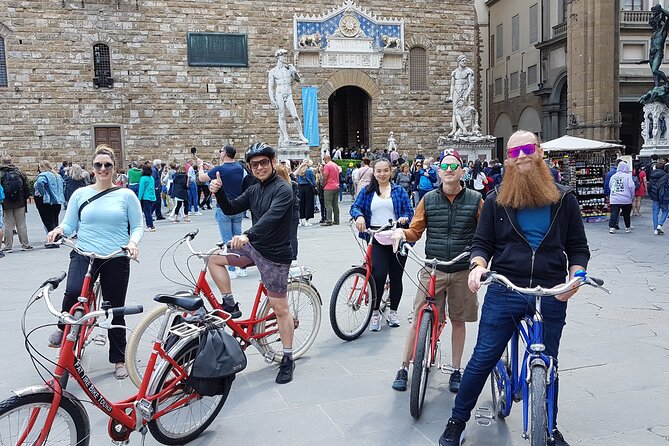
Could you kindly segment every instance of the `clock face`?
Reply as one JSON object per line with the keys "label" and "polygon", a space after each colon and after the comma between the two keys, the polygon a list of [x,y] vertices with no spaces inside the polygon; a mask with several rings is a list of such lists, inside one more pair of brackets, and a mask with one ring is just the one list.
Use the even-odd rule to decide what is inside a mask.
{"label": "clock face", "polygon": [[360,23],[356,17],[352,15],[346,15],[340,20],[339,25],[340,30],[343,35],[349,37],[353,37],[357,35],[360,29]]}

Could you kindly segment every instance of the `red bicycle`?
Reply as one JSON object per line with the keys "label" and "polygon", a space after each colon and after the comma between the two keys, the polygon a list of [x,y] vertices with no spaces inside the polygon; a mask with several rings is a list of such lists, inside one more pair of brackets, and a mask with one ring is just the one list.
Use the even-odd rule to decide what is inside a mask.
{"label": "red bicycle", "polygon": [[[202,323],[182,323],[169,329],[169,333],[177,337],[178,341],[166,352],[160,339],[155,341],[145,374],[137,393],[115,404],[101,393],[87,374],[76,353],[80,332],[91,324],[107,329],[120,327],[111,326],[114,315],[129,315],[143,312],[141,305],[104,309],[82,314],[83,308],[76,309],[75,315],[57,312],[48,295],[65,279],[65,272],[58,277],[48,279],[33,296],[27,308],[43,297],[49,311],[66,325],[62,347],[51,379],[46,380],[44,385],[29,387],[15,392],[16,395],[0,403],[0,444],[25,445],[63,444],[88,446],[91,437],[89,417],[81,401],[66,390],[70,374],[94,405],[109,417],[108,433],[113,442],[127,443],[132,432],[139,432],[144,436],[149,431],[161,444],[185,444],[194,439],[210,425],[225,403],[233,378],[225,381],[220,395],[210,397],[197,394],[187,383],[188,376],[199,347],[200,335],[208,325],[223,326],[226,320],[213,314],[206,315]],[[159,302],[167,304],[169,312],[195,311],[203,306],[202,299],[192,297],[164,296],[154,298]],[[25,325],[26,308],[22,322],[22,329],[28,353],[36,364],[46,368],[39,360],[45,356],[32,351],[28,336]],[[168,332],[168,324],[162,324],[162,336]]]}
{"label": "red bicycle", "polygon": [[[376,288],[372,272],[372,246],[371,239],[376,233],[393,228],[396,224],[392,221],[376,230],[369,229],[365,231],[369,236],[370,241],[366,243],[359,237],[353,221],[351,220],[351,227],[359,247],[364,256],[362,265],[355,265],[343,273],[336,283],[333,289],[330,302],[330,319],[333,330],[340,339],[350,341],[357,339],[366,330],[372,315],[373,302],[376,298]],[[387,279],[380,305],[380,312],[384,313],[389,304],[389,279]]]}
{"label": "red bicycle", "polygon": [[[94,282],[91,287],[93,265],[95,260],[108,260],[123,254],[127,255],[127,247],[122,247],[116,251],[104,256],[91,252],[85,252],[79,249],[71,239],[60,237],[56,243],[64,245],[70,248],[78,254],[88,258],[89,264],[82,285],[80,294],[75,303],[70,310],[70,314],[74,316],[78,310],[83,312],[82,314],[94,312],[103,307],[103,299],[99,279]],[[79,338],[76,344],[76,354],[78,358],[82,358],[86,347],[92,342],[99,346],[104,346],[107,340],[106,331],[91,337],[96,327],[94,318],[79,330]]]}
{"label": "red bicycle", "polygon": [[[314,269],[301,266],[291,268],[287,291],[288,304],[294,321],[293,357],[297,359],[311,347],[319,331],[321,320],[321,297],[311,281]],[[281,361],[283,354],[276,317],[270,307],[265,286],[260,281],[252,308],[248,319],[227,321],[227,325],[240,343],[244,350],[250,345],[254,346],[263,356],[268,363]],[[126,362],[130,378],[135,385],[139,387],[150,356],[154,339],[161,339],[159,329],[168,318],[171,325],[177,316],[185,316],[171,312],[163,305],[152,310],[136,327],[126,346]],[[186,291],[176,294],[180,296],[199,296],[214,309],[229,317],[216,297],[206,279],[209,257],[216,255],[227,255],[226,246],[220,241],[215,248],[205,252],[199,252],[192,247],[191,242],[199,232],[196,228],[174,244],[173,258],[179,246],[185,244],[193,257],[201,259],[204,263],[196,281],[190,279],[185,273],[181,275],[194,286],[193,291]]]}
{"label": "red bicycle", "polygon": [[412,360],[413,366],[410,386],[410,412],[413,418],[418,419],[421,414],[430,371],[435,364],[444,373],[452,373],[454,369],[448,365],[441,364],[440,337],[447,323],[446,314],[439,314],[435,301],[436,272],[438,266],[450,266],[469,256],[470,252],[464,252],[450,261],[441,261],[437,259],[428,259],[420,257],[409,243],[402,243],[399,255],[409,256],[417,262],[430,268],[430,280],[427,292],[426,302],[414,316],[416,321],[415,328],[415,337]]}

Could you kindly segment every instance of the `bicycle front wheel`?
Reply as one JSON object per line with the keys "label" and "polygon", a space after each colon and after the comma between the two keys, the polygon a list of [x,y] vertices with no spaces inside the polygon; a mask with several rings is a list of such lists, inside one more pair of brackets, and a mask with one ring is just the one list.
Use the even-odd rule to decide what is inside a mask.
{"label": "bicycle front wheel", "polygon": [[[294,322],[293,345],[293,358],[296,359],[302,356],[313,344],[320,328],[322,311],[319,293],[310,282],[302,280],[288,282],[286,299]],[[273,332],[258,339],[258,348],[261,354],[267,358],[271,357],[276,362],[280,362],[283,356],[283,347],[278,330],[278,324],[274,315],[270,313],[271,309],[267,298],[261,305],[258,314],[259,319],[267,319],[255,325],[254,334],[260,334],[266,332]]]}
{"label": "bicycle front wheel", "polygon": [[159,305],[146,315],[135,328],[126,345],[125,359],[130,379],[137,388],[140,387],[153,347],[154,342],[158,335],[163,322],[168,315],[168,309],[166,305]]}
{"label": "bicycle front wheel", "polygon": [[370,276],[369,281],[365,284],[366,269],[362,267],[354,267],[345,272],[339,279],[333,289],[330,302],[330,319],[333,330],[340,339],[350,341],[357,339],[366,329],[371,318],[373,305],[376,295],[374,279]]}
{"label": "bicycle front wheel", "polygon": [[413,418],[418,419],[421,415],[428,381],[431,364],[432,318],[431,312],[424,312],[419,329],[412,374],[410,396],[410,412]]}
{"label": "bicycle front wheel", "polygon": [[530,414],[530,431],[529,433],[531,446],[545,446],[547,442],[547,408],[546,404],[547,372],[543,366],[533,366],[531,369],[531,374],[529,386],[529,400]]}
{"label": "bicycle front wheel", "polygon": [[[211,396],[196,395],[195,391],[184,382],[178,384],[175,390],[162,398],[153,401],[153,413],[157,413],[186,398],[194,396],[189,402],[180,406],[149,422],[148,426],[151,433],[158,442],[168,445],[179,445],[187,443],[199,436],[213,421],[223,407],[229,393],[232,383],[232,379],[227,379],[225,389],[221,395]],[[199,337],[193,339],[171,357],[189,374],[199,348],[200,341]],[[174,367],[170,364],[159,379],[153,389],[150,389],[151,394],[156,395],[171,385],[178,375]]]}
{"label": "bicycle front wheel", "polygon": [[[0,403],[0,445],[12,445],[19,444],[19,439],[25,435],[21,444],[35,444],[40,435],[40,431],[44,425],[53,400],[53,393],[38,393],[11,397]],[[62,445],[66,446],[75,445],[88,446],[90,437],[90,428],[88,418],[83,410],[67,397],[63,395],[54,418],[50,432],[45,445]]]}

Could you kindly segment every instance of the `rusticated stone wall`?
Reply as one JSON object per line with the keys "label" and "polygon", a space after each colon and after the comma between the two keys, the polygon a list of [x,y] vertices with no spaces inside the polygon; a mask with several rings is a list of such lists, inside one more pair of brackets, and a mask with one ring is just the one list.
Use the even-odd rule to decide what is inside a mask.
{"label": "rusticated stone wall", "polygon": [[[277,119],[267,97],[267,72],[275,64],[274,53],[278,47],[292,49],[294,14],[321,14],[342,4],[334,1],[182,0],[32,0],[16,1],[0,0],[0,36],[4,38],[7,59],[8,87],[0,87],[0,152],[9,153],[28,173],[35,170],[38,159],[90,162],[96,126],[120,125],[124,159],[183,159],[191,146],[198,146],[199,153],[210,154],[229,141],[244,149],[252,139],[277,143]],[[304,84],[327,89],[329,79],[361,79],[372,99],[372,147],[384,147],[390,131],[394,131],[401,151],[435,151],[438,136],[448,131],[451,109],[445,104],[450,84],[450,73],[456,66],[459,53],[475,61],[476,44],[473,2],[458,0],[359,0],[359,6],[380,17],[405,19],[405,42],[418,42],[426,48],[428,61],[428,91],[410,92],[408,59],[403,70],[364,70],[359,74],[341,74],[337,70],[300,68]],[[249,66],[241,68],[187,66],[187,32],[227,32],[248,33]],[[110,45],[114,84],[112,89],[93,88],[93,44],[101,42]],[[328,132],[328,100],[322,92],[319,96],[320,129]]]}

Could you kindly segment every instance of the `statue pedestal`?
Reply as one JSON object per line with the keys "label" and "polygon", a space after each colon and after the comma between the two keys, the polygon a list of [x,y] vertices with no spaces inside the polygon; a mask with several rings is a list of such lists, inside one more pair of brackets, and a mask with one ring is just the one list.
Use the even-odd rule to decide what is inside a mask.
{"label": "statue pedestal", "polygon": [[310,151],[310,147],[307,143],[297,142],[292,141],[287,143],[279,143],[276,148],[279,161],[288,160],[292,160],[301,162],[304,158],[309,158]]}
{"label": "statue pedestal", "polygon": [[669,155],[669,108],[664,102],[651,102],[644,105],[643,110],[644,119],[641,126],[644,143],[640,151],[639,156],[646,159],[656,153],[659,157]]}
{"label": "statue pedestal", "polygon": [[490,161],[493,157],[496,147],[496,138],[492,136],[488,135],[479,137],[477,136],[462,137],[458,138],[440,137],[437,144],[440,153],[446,149],[456,149],[464,161],[474,161],[480,159]]}

